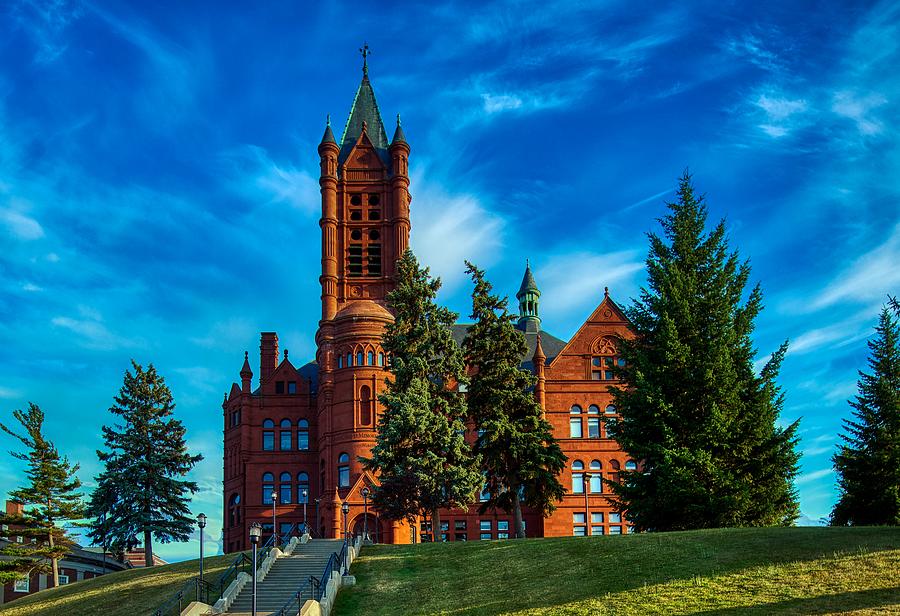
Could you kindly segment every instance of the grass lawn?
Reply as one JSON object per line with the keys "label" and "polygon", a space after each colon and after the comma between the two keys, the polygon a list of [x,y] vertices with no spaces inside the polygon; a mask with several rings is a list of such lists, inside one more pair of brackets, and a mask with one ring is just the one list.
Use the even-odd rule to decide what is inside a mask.
{"label": "grass lawn", "polygon": [[[152,614],[158,607],[180,589],[198,570],[198,560],[192,560],[148,569],[137,569],[119,572],[42,591],[0,607],[0,615],[5,616],[135,616]],[[236,553],[225,556],[204,558],[204,578],[213,582],[235,558]]]}
{"label": "grass lawn", "polygon": [[586,616],[664,614],[680,615],[859,614],[900,614],[900,527],[867,528],[792,528],[719,530],[615,536],[367,547],[352,566],[358,584],[340,592],[335,609],[336,616],[362,616],[436,614],[473,615],[509,614],[522,615],[553,614]]}

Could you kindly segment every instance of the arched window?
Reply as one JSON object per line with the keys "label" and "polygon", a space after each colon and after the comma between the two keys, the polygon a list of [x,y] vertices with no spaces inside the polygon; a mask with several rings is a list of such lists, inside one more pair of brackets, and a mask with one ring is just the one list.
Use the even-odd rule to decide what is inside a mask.
{"label": "arched window", "polygon": [[337,368],[340,369],[343,367],[343,354],[339,353],[337,357]]}
{"label": "arched window", "polygon": [[308,421],[304,419],[300,419],[298,422],[297,445],[297,449],[303,451],[309,450],[309,425]]}
{"label": "arched window", "polygon": [[380,366],[384,366],[384,357],[385,357],[383,352],[380,352],[378,355],[378,365]]}
{"label": "arched window", "polygon": [[346,363],[347,367],[352,367],[353,363],[352,362],[352,357],[353,359],[352,353],[348,352],[347,355],[347,361]]}
{"label": "arched window", "polygon": [[292,502],[292,490],[291,473],[285,472],[280,474],[279,499],[280,503],[284,504],[288,504]]}
{"label": "arched window", "polygon": [[309,475],[305,472],[300,472],[297,476],[297,500],[298,504],[301,504],[309,502]]}
{"label": "arched window", "polygon": [[636,462],[632,460],[628,460],[625,464],[625,470],[633,471],[637,470],[637,466]]}
{"label": "arched window", "polygon": [[581,407],[577,405],[573,405],[570,410],[570,438],[582,438],[583,434],[583,430],[581,416],[582,411]]}
{"label": "arched window", "polygon": [[350,487],[350,479],[349,456],[347,453],[341,453],[338,459],[338,487]]}
{"label": "arched window", "polygon": [[373,351],[368,351],[367,354],[367,360],[366,364],[371,366],[375,365],[375,360],[374,358],[375,356]]}
{"label": "arched window", "polygon": [[274,481],[274,474],[267,472],[262,475],[262,504],[272,505],[272,494],[275,488]]}
{"label": "arched window", "polygon": [[584,490],[584,476],[583,472],[584,468],[584,464],[579,459],[572,462],[572,494],[583,494]]}
{"label": "arched window", "polygon": [[598,406],[593,404],[589,406],[587,413],[590,415],[599,415],[600,411]]}
{"label": "arched window", "polygon": [[279,434],[279,449],[282,451],[290,451],[292,448],[292,423],[290,419],[283,419],[280,423],[281,430]]}
{"label": "arched window", "polygon": [[371,425],[372,421],[372,402],[370,388],[364,385],[360,389],[360,425]]}
{"label": "arched window", "polygon": [[230,497],[228,505],[229,527],[234,527],[240,524],[240,498],[239,494],[235,493]]}
{"label": "arched window", "polygon": [[592,460],[589,467],[591,471],[596,470],[602,470],[602,465],[600,461],[598,460]]}
{"label": "arched window", "polygon": [[262,449],[265,451],[274,451],[274,421],[270,419],[265,419],[262,424],[263,429],[262,436]]}
{"label": "arched window", "polygon": [[358,351],[356,355],[356,366],[360,366],[364,365],[363,357],[363,353],[362,351]]}
{"label": "arched window", "polygon": [[618,471],[620,470],[620,463],[616,460],[610,460],[609,464],[610,468],[613,472],[609,473],[609,480],[615,482],[620,482],[620,476]]}
{"label": "arched window", "polygon": [[612,415],[616,414],[617,410],[615,406],[613,405],[608,405],[605,410],[606,415]]}
{"label": "arched window", "polygon": [[616,460],[611,460],[609,464],[610,464],[611,469],[616,470],[620,470],[620,463]]}

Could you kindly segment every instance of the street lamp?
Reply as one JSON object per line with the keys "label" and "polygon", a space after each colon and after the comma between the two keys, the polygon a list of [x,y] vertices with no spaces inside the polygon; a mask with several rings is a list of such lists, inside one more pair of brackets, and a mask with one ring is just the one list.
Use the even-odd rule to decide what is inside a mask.
{"label": "street lamp", "polygon": [[584,473],[584,495],[585,517],[585,536],[589,536],[590,534],[589,530],[590,526],[589,508],[588,501],[588,494],[589,484],[592,474],[590,473]]}
{"label": "street lamp", "polygon": [[367,499],[370,493],[369,488],[364,486],[361,492],[364,499],[364,526],[363,541],[368,541],[367,513]]}
{"label": "street lamp", "polygon": [[276,516],[277,492],[273,491],[271,495],[273,511],[272,509],[273,527],[273,547],[277,547],[278,543],[278,536],[276,522]]}
{"label": "street lamp", "polygon": [[308,526],[307,521],[307,510],[308,492],[307,488],[302,490],[303,506],[303,522],[304,534],[308,533],[307,526]]}
{"label": "street lamp", "polygon": [[323,537],[324,533],[320,533],[320,526],[319,509],[321,498],[320,496],[315,499],[316,507],[315,518],[317,526],[316,527],[317,532],[317,536]]}
{"label": "street lamp", "polygon": [[201,512],[197,518],[197,523],[200,530],[200,549],[199,572],[199,579],[197,587],[197,600],[200,601],[201,587],[203,580],[203,537],[204,531],[207,521],[207,516]]}
{"label": "street lamp", "polygon": [[257,616],[257,553],[258,545],[262,532],[262,527],[258,522],[254,522],[249,529],[251,542],[253,546],[252,565],[252,616]]}
{"label": "street lamp", "polygon": [[[349,505],[346,501],[341,505],[341,510],[344,516],[344,539],[345,545],[348,544],[348,514],[350,509]],[[344,573],[346,574],[348,570],[345,558],[344,567]]]}

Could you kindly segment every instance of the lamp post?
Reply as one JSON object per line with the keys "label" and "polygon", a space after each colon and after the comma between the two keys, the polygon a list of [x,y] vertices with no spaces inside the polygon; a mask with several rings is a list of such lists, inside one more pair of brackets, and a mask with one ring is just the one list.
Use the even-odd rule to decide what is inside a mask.
{"label": "lamp post", "polygon": [[201,512],[197,518],[197,522],[200,532],[200,548],[199,571],[199,580],[197,586],[197,600],[200,601],[201,589],[203,581],[203,537],[204,531],[207,521],[207,516]]}
{"label": "lamp post", "polygon": [[278,543],[278,535],[276,523],[276,507],[278,494],[274,489],[271,495],[272,501],[272,508],[273,530],[273,547],[277,547]]}
{"label": "lamp post", "polygon": [[316,528],[317,532],[317,536],[322,536],[319,533],[320,528],[319,508],[321,497],[317,497],[315,500],[316,508],[315,519],[317,526]]}
{"label": "lamp post", "polygon": [[[346,546],[349,538],[348,533],[348,514],[350,509],[349,505],[346,501],[341,505],[341,510],[344,516],[344,540]],[[347,571],[348,571],[345,558],[344,565],[344,572],[346,575]],[[349,545],[348,550],[349,552]]]}
{"label": "lamp post", "polygon": [[589,484],[592,474],[586,472],[584,475],[584,496],[585,518],[585,536],[590,536],[589,528],[590,520],[589,515],[588,494]]}
{"label": "lamp post", "polygon": [[308,492],[307,488],[302,490],[303,506],[303,522],[304,534],[308,533],[307,526],[308,526],[307,521],[307,510]]}
{"label": "lamp post", "polygon": [[370,492],[368,487],[362,487],[361,493],[364,499],[364,526],[363,541],[368,541],[367,513],[367,499]]}
{"label": "lamp post", "polygon": [[249,529],[251,542],[253,546],[252,563],[252,616],[257,616],[257,553],[258,545],[262,532],[262,527],[258,522],[254,522]]}

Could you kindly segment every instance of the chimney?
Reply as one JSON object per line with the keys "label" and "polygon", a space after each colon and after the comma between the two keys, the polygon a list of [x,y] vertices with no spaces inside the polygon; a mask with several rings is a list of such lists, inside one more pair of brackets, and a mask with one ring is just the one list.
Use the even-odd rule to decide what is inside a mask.
{"label": "chimney", "polygon": [[276,332],[261,332],[260,355],[260,385],[267,380],[277,367],[278,353],[278,338]]}
{"label": "chimney", "polygon": [[6,515],[11,516],[20,516],[24,515],[24,505],[25,504],[10,500],[6,500]]}

